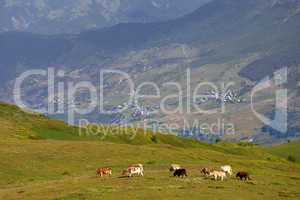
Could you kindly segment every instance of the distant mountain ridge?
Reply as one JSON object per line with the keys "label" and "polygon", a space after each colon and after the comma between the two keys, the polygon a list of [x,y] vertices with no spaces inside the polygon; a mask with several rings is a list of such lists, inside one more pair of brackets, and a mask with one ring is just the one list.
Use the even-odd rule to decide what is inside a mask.
{"label": "distant mountain ridge", "polygon": [[189,0],[189,2],[178,0],[62,0],[58,1],[48,0],[2,0],[0,3],[0,31],[22,31],[46,34],[77,33],[85,30],[110,26],[124,22],[148,22],[173,19],[188,13],[199,7],[210,0]]}
{"label": "distant mountain ridge", "polygon": [[[109,57],[117,53],[134,49],[141,49],[150,47],[167,45],[173,43],[184,43],[205,46],[217,45],[222,42],[222,47],[215,49],[210,49],[210,51],[215,51],[215,55],[209,59],[218,57],[223,59],[227,56],[242,54],[253,53],[259,51],[270,55],[265,56],[260,60],[256,61],[255,66],[260,63],[268,62],[274,66],[271,62],[283,65],[299,64],[299,28],[300,11],[294,7],[299,6],[299,2],[292,0],[287,2],[283,1],[264,1],[252,0],[245,2],[241,2],[236,0],[224,1],[217,0],[204,6],[192,13],[181,18],[165,22],[151,23],[125,23],[114,26],[113,27],[83,32],[77,35],[66,35],[48,36],[36,35],[28,33],[17,33],[9,32],[0,34],[0,52],[3,57],[0,61],[0,66],[2,70],[13,70],[17,64],[29,67],[49,66],[49,64],[70,65],[78,65],[88,58],[96,54],[101,57],[99,53]],[[251,77],[251,65],[241,71],[241,75],[257,80],[266,75],[273,72],[264,67],[255,67],[255,70],[264,70],[258,77]]]}

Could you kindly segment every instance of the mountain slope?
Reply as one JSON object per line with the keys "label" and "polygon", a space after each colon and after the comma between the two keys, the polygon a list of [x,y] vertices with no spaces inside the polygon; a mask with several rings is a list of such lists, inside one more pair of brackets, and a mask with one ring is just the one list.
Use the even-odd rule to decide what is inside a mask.
{"label": "mountain slope", "polygon": [[0,2],[0,31],[22,31],[47,34],[75,33],[94,28],[100,28],[109,26],[124,22],[147,22],[165,20],[176,18],[193,11],[196,7],[197,8],[210,0],[191,0],[187,3],[177,0],[119,0],[63,0],[59,1],[45,0],[30,0],[24,1],[4,0]]}
{"label": "mountain slope", "polygon": [[[57,37],[48,37],[19,33],[5,33],[0,35],[0,51],[4,58],[0,64],[2,70],[12,65],[20,64],[28,67],[33,66],[48,66],[51,59],[51,64],[69,65],[67,64],[82,64],[90,57],[111,57],[120,51],[136,49],[141,49],[158,46],[169,45],[175,43],[183,43],[198,47],[205,51],[213,52],[213,56],[204,56],[202,59],[209,62],[220,59],[225,60],[232,59],[232,56],[239,58],[248,54],[258,53],[262,54],[262,58],[243,70],[241,74],[252,79],[251,74],[255,74],[253,70],[263,70],[259,77],[255,77],[256,81],[267,74],[271,74],[273,63],[280,65],[285,65],[298,64],[299,46],[299,39],[298,35],[300,30],[298,21],[300,16],[299,11],[290,10],[289,6],[285,4],[271,4],[270,1],[261,1],[253,0],[245,2],[231,0],[229,1],[214,1],[200,8],[193,13],[177,20],[159,23],[149,23],[142,24],[136,23],[122,24],[109,28],[93,31],[86,32],[70,37],[63,36]],[[252,67],[265,64],[266,62],[267,67]],[[292,6],[298,6],[297,2]]]}
{"label": "mountain slope", "polygon": [[[183,127],[182,123],[186,118],[189,122],[195,119],[203,123],[214,124],[219,117],[236,125],[236,134],[233,139],[239,139],[254,140],[259,143],[299,136],[299,127],[292,121],[299,118],[297,103],[299,94],[299,63],[300,47],[299,42],[300,26],[299,1],[266,1],[252,0],[245,2],[234,0],[223,1],[215,0],[201,7],[194,12],[181,18],[164,22],[148,23],[124,23],[108,28],[93,30],[74,35],[43,36],[25,33],[15,33],[9,32],[0,34],[0,52],[4,59],[0,59],[1,79],[2,88],[1,96],[3,100],[12,102],[12,90],[15,76],[28,69],[53,67],[67,71],[64,81],[76,81],[87,80],[98,86],[98,75],[100,69],[113,69],[120,70],[129,74],[137,85],[146,82],[153,82],[161,86],[164,82],[174,81],[184,85],[186,81],[183,75],[188,67],[192,69],[191,88],[195,88],[199,82],[211,82],[217,84],[226,83],[234,81],[235,85],[232,89],[239,97],[238,103],[229,103],[228,113],[208,116],[180,113],[170,116],[160,112],[151,118],[166,124],[173,121]],[[289,111],[292,117],[289,121],[289,132],[281,134],[265,132],[266,128],[253,114],[249,106],[251,101],[250,96],[251,89],[263,78],[267,76],[272,76],[274,71],[287,65],[289,74],[288,84],[290,104]],[[135,108],[115,116],[102,116],[95,112],[83,117],[93,122],[114,123],[128,123],[144,121],[145,116],[132,117],[137,109]],[[25,98],[33,108],[38,108],[46,103],[45,90],[46,80],[33,80],[34,84],[24,88]],[[125,87],[113,80],[107,84],[106,96],[107,107],[117,107],[123,105],[128,93]],[[261,96],[257,103],[262,113],[270,115],[274,114],[273,94],[276,88],[272,88]],[[204,108],[218,107],[218,101],[213,101],[210,106],[205,104]],[[152,104],[143,107],[159,107],[157,101]],[[163,96],[170,94],[171,90],[167,90]],[[170,102],[171,107],[179,103]],[[248,123],[240,121],[246,117]],[[188,89],[183,87],[184,93]],[[184,96],[185,101],[189,98]]]}

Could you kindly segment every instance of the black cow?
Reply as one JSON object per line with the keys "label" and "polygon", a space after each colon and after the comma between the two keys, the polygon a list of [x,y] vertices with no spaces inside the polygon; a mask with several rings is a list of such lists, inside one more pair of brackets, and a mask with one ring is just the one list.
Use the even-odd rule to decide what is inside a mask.
{"label": "black cow", "polygon": [[251,180],[249,173],[245,172],[239,172],[236,174],[236,178],[240,178],[240,180],[244,180],[242,179],[247,180]]}
{"label": "black cow", "polygon": [[174,178],[176,176],[184,178],[182,177],[186,176],[187,178],[187,174],[186,169],[176,169],[174,173],[173,172]]}

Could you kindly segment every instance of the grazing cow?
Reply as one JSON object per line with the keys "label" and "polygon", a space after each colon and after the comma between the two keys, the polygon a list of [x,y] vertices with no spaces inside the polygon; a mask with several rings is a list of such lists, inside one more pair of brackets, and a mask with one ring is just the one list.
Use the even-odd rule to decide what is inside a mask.
{"label": "grazing cow", "polygon": [[232,169],[231,166],[227,165],[223,166],[221,166],[221,171],[225,172],[225,173],[230,175],[231,177],[232,173]]}
{"label": "grazing cow", "polygon": [[207,168],[202,168],[201,171],[201,173],[205,175],[205,176],[209,176],[210,172],[213,172],[215,170]]}
{"label": "grazing cow", "polygon": [[243,179],[246,181],[247,180],[251,180],[249,173],[245,172],[239,172],[236,174],[236,178],[240,178],[240,180],[244,180]]}
{"label": "grazing cow", "polygon": [[133,175],[144,176],[143,171],[143,169],[139,167],[128,167],[127,169],[123,171],[122,175],[125,176],[132,177]]}
{"label": "grazing cow", "polygon": [[181,166],[177,164],[171,164],[169,171],[172,172],[176,171],[177,169],[181,169]]}
{"label": "grazing cow", "polygon": [[141,168],[141,169],[144,174],[144,169],[142,164],[133,164],[128,167],[137,167]]}
{"label": "grazing cow", "polygon": [[187,174],[186,169],[180,168],[182,169],[176,169],[173,174],[174,176],[175,178],[175,176],[182,177],[182,179],[185,175],[187,178]]}
{"label": "grazing cow", "polygon": [[221,181],[225,180],[223,179],[226,178],[226,173],[222,171],[212,171],[214,172],[210,172],[209,176],[213,176],[214,178],[214,180],[216,180],[220,179]]}
{"label": "grazing cow", "polygon": [[96,170],[96,174],[100,176],[101,177],[105,175],[110,175],[108,176],[112,175],[112,169],[110,168],[99,168]]}

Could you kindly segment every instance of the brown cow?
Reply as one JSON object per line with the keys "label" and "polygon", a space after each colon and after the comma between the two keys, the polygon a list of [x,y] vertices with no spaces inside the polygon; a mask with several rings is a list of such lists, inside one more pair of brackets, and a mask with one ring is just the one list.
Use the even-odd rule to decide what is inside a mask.
{"label": "brown cow", "polygon": [[242,179],[247,180],[251,180],[249,173],[245,172],[239,172],[236,174],[236,178],[240,178],[240,180],[244,180]]}
{"label": "brown cow", "polygon": [[105,175],[110,175],[108,176],[112,175],[112,169],[110,168],[99,168],[96,170],[96,174],[100,176],[101,177]]}

